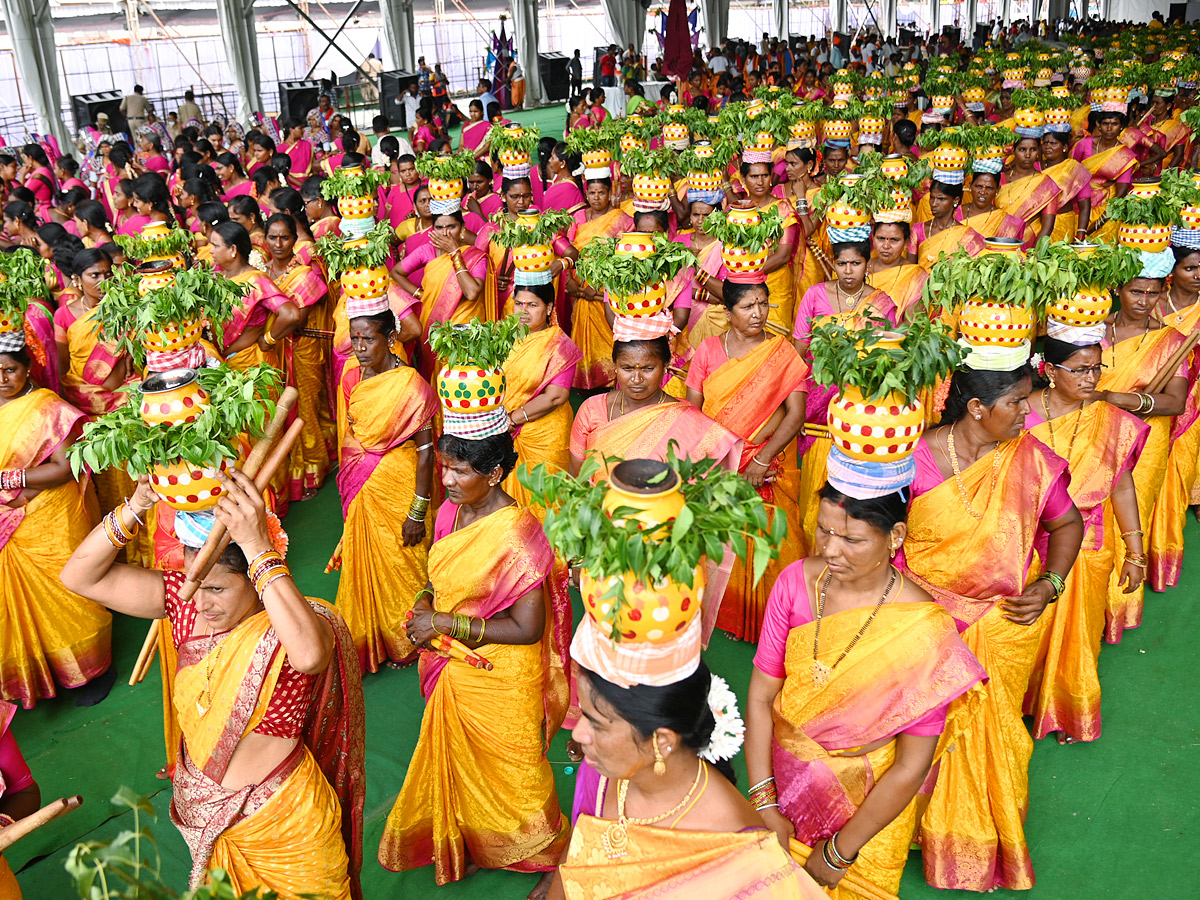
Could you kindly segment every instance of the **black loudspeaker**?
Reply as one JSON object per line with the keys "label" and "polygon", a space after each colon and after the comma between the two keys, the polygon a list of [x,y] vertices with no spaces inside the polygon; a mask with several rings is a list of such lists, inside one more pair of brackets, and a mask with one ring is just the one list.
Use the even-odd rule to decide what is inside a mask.
{"label": "black loudspeaker", "polygon": [[96,115],[103,112],[109,115],[109,126],[114,133],[126,131],[126,121],[119,111],[123,97],[119,91],[107,91],[70,96],[71,107],[76,129],[81,129],[85,126],[94,124]]}
{"label": "black loudspeaker", "polygon": [[279,117],[281,121],[294,117],[303,121],[308,110],[318,107],[318,98],[321,92],[322,82],[315,80],[305,80],[303,81],[282,81],[278,83]]}
{"label": "black loudspeaker", "polygon": [[406,128],[411,124],[406,121],[406,111],[402,98],[411,85],[417,83],[419,79],[418,74],[396,70],[381,72],[380,77],[380,113],[387,118],[389,127]]}
{"label": "black loudspeaker", "polygon": [[548,53],[539,53],[539,70],[546,99],[559,102],[567,100],[570,89],[568,69],[568,57],[561,53],[552,52]]}

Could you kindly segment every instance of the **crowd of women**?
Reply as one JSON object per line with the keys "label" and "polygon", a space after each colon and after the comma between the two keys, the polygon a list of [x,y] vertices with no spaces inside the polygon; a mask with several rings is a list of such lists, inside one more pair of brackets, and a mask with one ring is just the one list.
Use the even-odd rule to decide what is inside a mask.
{"label": "crowd of women", "polygon": [[[101,701],[113,683],[110,611],[161,620],[171,816],[193,852],[195,882],[220,866],[241,891],[264,885],[284,896],[361,896],[364,674],[418,663],[425,711],[416,749],[377,853],[389,870],[433,865],[439,885],[487,867],[543,874],[531,896],[821,896],[880,898],[894,894],[914,840],[931,886],[979,891],[1032,888],[1035,874],[1024,831],[1033,740],[1094,741],[1101,735],[1098,651],[1141,622],[1144,584],[1159,592],[1180,577],[1184,513],[1198,500],[1200,231],[1175,227],[1170,250],[1141,254],[1137,274],[1112,284],[1113,312],[1090,328],[1043,321],[1034,365],[1030,345],[969,347],[962,365],[926,396],[928,426],[907,454],[881,468],[830,449],[829,404],[842,387],[815,377],[813,347],[826,325],[897,327],[931,320],[938,260],[1055,240],[1114,239],[1106,204],[1195,159],[1187,120],[1200,72],[1182,55],[1196,34],[1169,28],[1061,51],[1029,44],[1019,54],[937,59],[888,82],[835,77],[825,106],[807,73],[728,101],[712,123],[645,104],[640,119],[604,124],[603,94],[572,101],[563,138],[542,138],[531,166],[501,153],[505,123],[475,100],[456,148],[419,117],[414,147],[431,157],[464,152],[473,168],[450,199],[387,137],[375,217],[392,231],[387,292],[366,302],[344,289],[317,241],[343,233],[337,198],[321,187],[336,171],[370,166],[371,142],[316,115],[243,133],[220,124],[92,141],[90,190],[74,160],[37,143],[0,157],[5,245],[36,250],[48,290],[0,340],[0,698],[28,707],[64,692],[82,705]],[[244,287],[240,306],[220,331],[205,334],[205,354],[241,371],[267,362],[298,390],[302,432],[267,492],[236,469],[223,475],[215,517],[233,540],[193,596],[181,588],[208,531],[162,505],[149,479],[116,467],[75,476],[66,456],[86,425],[120,408],[145,373],[96,324],[113,268],[138,258],[130,239],[161,225],[188,232],[194,259]],[[673,453],[744,477],[788,531],[760,581],[753,556],[727,559],[704,601],[721,631],[758,645],[744,722],[749,801],[730,781],[742,728],[731,725],[732,698],[700,659],[699,623],[681,646],[615,642],[585,620],[572,643],[571,567],[546,539],[540,484],[547,473],[591,474],[590,457],[667,461]],[[1002,154],[935,171],[863,223],[827,222],[829,190],[878,163],[874,150],[920,173],[926,133],[1016,125]],[[499,413],[459,414],[435,390],[446,347],[431,338],[446,323],[470,327],[516,318]],[[334,470],[345,524],[329,568],[341,568],[333,604],[303,597],[289,571],[279,517],[315,495]],[[594,278],[596,246],[666,243],[687,246],[692,256],[664,278],[665,312],[631,317]],[[664,195],[651,195],[634,174],[680,121],[717,147],[732,127],[744,146],[711,180],[675,172]],[[12,740],[12,704],[0,708],[0,813],[20,817],[36,804],[36,787]],[[719,236],[737,210],[780,225],[749,278]],[[562,211],[544,278],[517,266],[508,229]],[[581,768],[573,805],[558,797],[545,748],[565,721]],[[1071,115],[1030,125],[1013,91],[1052,89]],[[843,131],[836,111],[882,93],[894,111],[879,130],[864,120]],[[958,74],[983,77],[983,88],[921,110],[917,101]],[[749,111],[790,113],[792,127],[763,149]],[[623,141],[601,163],[580,158],[603,128]],[[682,88],[694,106],[710,90],[701,71]]]}

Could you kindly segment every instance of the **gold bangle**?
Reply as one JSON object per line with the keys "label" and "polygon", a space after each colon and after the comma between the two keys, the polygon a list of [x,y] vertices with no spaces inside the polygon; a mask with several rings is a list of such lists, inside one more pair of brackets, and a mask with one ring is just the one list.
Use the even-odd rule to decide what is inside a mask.
{"label": "gold bangle", "polygon": [[480,627],[479,636],[477,642],[482,644],[484,639],[484,635],[486,626],[486,619],[480,617]]}
{"label": "gold bangle", "polygon": [[267,346],[274,346],[278,343],[278,339],[274,338],[268,325],[263,334],[263,339]]}

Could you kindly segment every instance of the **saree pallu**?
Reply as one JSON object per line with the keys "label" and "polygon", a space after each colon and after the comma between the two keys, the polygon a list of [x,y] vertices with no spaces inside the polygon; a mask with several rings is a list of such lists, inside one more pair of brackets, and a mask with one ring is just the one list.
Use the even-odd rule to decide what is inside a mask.
{"label": "saree pallu", "polygon": [[[1186,338],[1173,328],[1163,328],[1102,349],[1102,361],[1106,367],[1097,384],[1097,390],[1128,392],[1144,389]],[[1144,420],[1151,428],[1132,473],[1137,496],[1141,528],[1146,531],[1146,546],[1149,551],[1154,509],[1166,479],[1173,417],[1149,416]],[[1109,581],[1107,600],[1105,641],[1114,644],[1121,642],[1123,630],[1140,626],[1143,612],[1145,584],[1127,595],[1118,585],[1126,554],[1124,542],[1119,540],[1115,542],[1115,555]]]}
{"label": "saree pallu", "polygon": [[[605,316],[603,299],[592,301],[577,298],[572,308],[570,338],[583,354],[576,371],[575,388],[589,390],[611,386],[614,382],[614,373],[612,360],[613,334]],[[581,251],[593,239],[599,237],[611,237],[632,227],[632,220],[619,209],[614,209],[590,221],[580,216],[572,242],[576,249]]]}
{"label": "saree pallu", "polygon": [[[92,519],[85,505],[84,486],[74,480],[39,493],[22,508],[8,506],[21,491],[0,491],[0,697],[32,708],[38,700],[57,696],[56,685],[75,689],[105,672],[111,664],[111,615],[106,609],[63,588],[58,576],[71,554],[92,529]],[[84,415],[46,389],[38,389],[0,406],[0,469],[29,468],[43,463],[63,444]]]}
{"label": "saree pallu", "polygon": [[996,206],[1021,220],[1028,226],[1033,226],[1045,209],[1052,208],[1062,193],[1060,186],[1047,172],[1040,172],[1018,180],[1008,182],[1001,186],[995,198]]}
{"label": "saree pallu", "polygon": [[[551,325],[529,335],[515,345],[504,365],[506,384],[503,402],[506,409],[511,413],[542,393],[554,379],[575,368],[582,356],[581,352],[558,327]],[[518,482],[517,472],[544,462],[549,473],[569,469],[570,455],[569,445],[573,414],[568,401],[546,415],[532,422],[521,424],[513,437],[518,456],[518,465],[501,483],[501,488],[522,507],[531,507],[529,492]]]}
{"label": "saree pallu", "polygon": [[[436,257],[425,266],[422,281],[420,320],[422,327],[422,339],[417,348],[416,356],[418,368],[427,379],[437,373],[438,362],[427,344],[431,325],[445,323],[466,324],[476,317],[483,321],[489,321],[487,310],[487,284],[493,280],[489,267],[485,280],[484,295],[472,303],[466,300],[453,269],[451,257],[447,253]],[[468,246],[461,253],[465,267],[469,270],[475,268],[484,251]]]}
{"label": "saree pallu", "polygon": [[[844,827],[895,761],[897,735],[937,708],[957,699],[938,743],[936,761],[972,721],[982,704],[987,673],[960,639],[953,619],[935,603],[892,603],[880,608],[873,622],[824,687],[813,683],[811,644],[816,626],[813,622],[792,629],[787,640],[785,681],[773,704],[772,759],[782,813],[793,823],[797,839],[810,847]],[[862,848],[852,872],[889,892],[896,893],[916,826],[918,799],[914,800]],[[829,639],[825,646],[826,664],[830,664],[870,617],[871,609],[857,608],[823,618]],[[863,755],[850,755],[859,748],[891,737],[888,743]],[[858,896],[844,884],[832,895],[843,900]]]}
{"label": "saree pallu", "polygon": [[[1033,737],[1038,740],[1057,730],[1076,740],[1093,741],[1101,735],[1101,691],[1097,667],[1105,626],[1105,603],[1116,545],[1121,540],[1111,512],[1110,497],[1122,473],[1132,469],[1149,433],[1149,427],[1135,416],[1107,403],[1099,402],[1054,420],[1056,437],[1070,436],[1070,494],[1087,525],[1083,548],[1065,580],[1065,588],[1057,601],[1042,614],[1052,622],[1043,633],[1023,710],[1033,717]],[[1055,449],[1047,422],[1030,429],[1033,435]]]}
{"label": "saree pallu", "polygon": [[[349,326],[345,303],[339,282],[333,281],[329,286],[332,305],[331,327],[333,331],[332,350],[329,369],[331,408],[336,408],[338,387],[348,364],[355,359],[350,341]],[[420,315],[421,307],[420,301],[391,281],[388,288],[389,307],[399,322],[410,313]],[[413,354],[407,345],[396,348],[411,363]]]}
{"label": "saree pallu", "polygon": [[[222,339],[223,349],[229,347],[238,340],[247,327],[255,327],[266,322],[268,315],[288,300],[262,271],[251,269],[233,278],[239,284],[247,286],[248,291],[224,328]],[[278,346],[265,351],[256,343],[226,358],[226,364],[233,369],[245,370],[261,362],[282,369],[283,360]]]}
{"label": "saree pallu", "polygon": [[1088,156],[1081,162],[1091,175],[1090,183],[1092,198],[1091,219],[1090,226],[1098,223],[1103,215],[1107,202],[1115,194],[1116,180],[1127,170],[1137,166],[1138,160],[1133,151],[1123,146],[1116,146],[1106,151]]}
{"label": "saree pallu", "polygon": [[[334,451],[335,428],[330,410],[326,380],[326,341],[322,338],[305,334],[295,334],[289,337],[293,379],[299,392],[295,413],[305,424],[289,455],[287,467],[289,499],[298,502],[307,493],[315,492],[324,482]],[[285,273],[276,284],[297,306],[309,310],[305,330],[324,331],[329,330],[328,291],[325,281],[315,269],[299,264]]]}
{"label": "saree pallu", "polygon": [[983,239],[1000,238],[1025,239],[1029,229],[1025,220],[1017,216],[1012,215],[1003,209],[998,209],[987,214],[964,217],[962,224],[973,230]]}
{"label": "saree pallu", "polygon": [[952,256],[960,247],[964,249],[972,256],[977,256],[986,249],[982,236],[967,225],[957,224],[939,232],[931,237],[916,241],[915,228],[913,240],[910,244],[911,252],[915,252],[918,264],[928,271],[943,252]]}
{"label": "saree pallu", "polygon": [[33,300],[28,304],[25,315],[25,325],[26,347],[30,357],[30,378],[38,385],[59,394],[61,385],[57,362],[57,345],[52,307],[46,303]]}
{"label": "saree pallu", "polygon": [[[481,867],[545,872],[557,866],[570,831],[570,822],[561,812],[545,748],[565,715],[569,693],[566,672],[571,615],[564,585],[552,585],[553,553],[536,518],[529,511],[509,506],[435,540],[428,560],[435,610],[488,618],[505,610],[534,588],[545,588],[546,625],[542,640],[531,645],[483,644],[477,652],[495,665],[492,671],[477,669],[465,662],[422,652],[419,671],[426,707],[405,783],[388,818],[379,850],[379,862],[393,872],[433,864],[438,885],[462,879],[468,859]],[[459,509],[447,503],[438,520],[454,519]]]}
{"label": "saree pallu", "polygon": [[[955,750],[943,758],[919,829],[926,879],[933,887],[983,891],[993,888],[1030,889],[1035,878],[1022,824],[1028,807],[1028,766],[1034,744],[1022,718],[1022,705],[1042,633],[1050,624],[1044,615],[1032,626],[1020,626],[1005,619],[1000,604],[1005,598],[1021,594],[1029,580],[1042,512],[1053,484],[1066,473],[1066,463],[1028,433],[998,446],[1000,460],[993,479],[993,456],[986,454],[961,473],[961,481],[951,478],[912,500],[904,550],[908,571],[958,621],[964,642],[987,671],[990,680],[980,712],[955,743]],[[973,509],[982,512],[978,520],[967,513],[959,485]],[[958,715],[962,700],[952,702],[948,715]]]}
{"label": "saree pallu", "polygon": [[774,832],[759,829],[742,832],[708,832],[670,829],[628,824],[628,852],[617,860],[610,859],[604,849],[603,836],[611,821],[583,814],[576,821],[565,860],[559,870],[566,900],[679,900],[751,898],[758,900],[824,900],[828,896],[781,846]]}
{"label": "saree pallu", "polygon": [[1076,205],[1079,198],[1090,187],[1091,172],[1081,163],[1069,157],[1043,171],[1043,175],[1053,179],[1060,191],[1053,208],[1056,215],[1054,228],[1051,235],[1051,241],[1073,240],[1079,225]]}
{"label": "saree pallu", "polygon": [[651,459],[666,461],[670,442],[676,442],[675,455],[695,460],[714,458],[730,471],[735,470],[740,460],[741,440],[733,433],[707,416],[696,407],[684,400],[646,407],[601,424],[591,434],[584,452],[619,456],[626,459]]}
{"label": "saree pallu", "polygon": [[928,271],[917,264],[902,263],[867,276],[866,281],[874,288],[888,295],[895,305],[895,314],[897,322],[906,317],[906,312],[921,299],[925,282],[928,278]]}
{"label": "saree pallu", "polygon": [[[697,348],[705,338],[722,335],[729,329],[729,321],[723,303],[715,297],[709,296],[703,288],[704,282],[710,277],[719,277],[724,267],[721,242],[714,240],[701,250],[695,251],[694,240],[689,239],[689,244],[697,256],[698,264],[691,272],[693,280],[693,306],[687,330],[687,338],[690,345]],[[701,297],[709,297],[706,302]]]}
{"label": "saree pallu", "polygon": [[314,155],[314,149],[312,143],[302,138],[292,145],[281,144],[278,149],[287,155],[291,160],[291,165],[287,177],[288,185],[298,191],[303,182],[311,174]]}
{"label": "saree pallu", "polygon": [[[348,633],[336,611],[320,601],[308,599],[315,612],[332,627],[336,647],[326,671],[318,678],[303,736],[289,756],[260,783],[234,790],[220,785],[241,739],[262,722],[286,656],[265,611],[253,615],[229,632],[209,638],[189,637],[179,644],[173,703],[182,734],[174,775],[170,816],[189,846],[193,861],[191,887],[201,885],[209,868],[226,868],[238,891],[260,886],[278,892],[283,900],[297,900],[302,893],[337,899],[362,898],[358,877],[361,866],[361,833],[365,783],[363,775],[364,721],[361,682]],[[172,584],[183,580],[174,574]]]}
{"label": "saree pallu", "polygon": [[[727,360],[707,377],[702,386],[705,414],[743,440],[738,469],[743,475],[766,442],[753,440],[770,423],[790,394],[803,389],[809,370],[789,341],[777,336],[770,336],[742,358]],[[782,514],[788,526],[785,542],[756,585],[753,578],[755,549],[748,545],[746,558],[735,561],[715,624],[740,640],[757,641],[770,591],[781,570],[799,558],[799,515],[798,493],[800,477],[796,444],[793,440],[771,462],[766,475],[774,480],[758,489],[771,518]]]}
{"label": "saree pallu", "polygon": [[[793,261],[795,257],[795,247],[801,242],[802,228],[798,223],[789,203],[785,200],[776,199],[758,209],[763,210],[777,208],[783,221],[784,231],[780,243],[786,242],[787,238],[791,237],[793,249],[793,258],[776,270],[766,275],[765,283],[768,290],[770,306],[768,314],[768,323],[774,324],[776,333],[788,334],[794,325],[797,300],[794,292],[793,275]],[[768,249],[773,252],[776,246]]]}
{"label": "saree pallu", "polygon": [[425,539],[414,546],[404,546],[402,528],[407,518],[399,513],[408,509],[417,491],[417,450],[411,438],[434,419],[438,404],[433,390],[412,367],[400,367],[364,380],[356,360],[352,360],[343,375],[338,408],[340,463],[337,478],[345,520],[340,546],[340,576],[336,604],[352,637],[363,671],[376,672],[386,660],[405,661],[415,651],[405,632],[405,617],[428,580],[428,552],[432,539],[432,521],[427,521]]}

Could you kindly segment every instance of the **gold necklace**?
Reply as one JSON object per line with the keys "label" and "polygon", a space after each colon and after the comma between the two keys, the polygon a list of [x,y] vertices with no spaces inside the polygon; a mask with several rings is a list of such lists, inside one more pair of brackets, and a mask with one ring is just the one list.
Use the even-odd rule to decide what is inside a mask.
{"label": "gold necklace", "polygon": [[630,781],[621,779],[618,783],[617,820],[610,824],[602,835],[602,844],[609,859],[620,859],[628,853],[628,839],[627,828],[628,824],[643,825],[652,825],[662,821],[683,810],[699,786],[702,777],[708,773],[703,761],[698,759],[698,769],[696,777],[690,789],[675,807],[656,817],[642,819],[625,817],[625,807]]}
{"label": "gold necklace", "polygon": [[[835,280],[835,295],[838,305],[837,313],[839,316],[848,314],[853,312],[861,301],[862,296],[866,288],[866,283],[863,284],[853,296],[843,291],[840,286],[840,281]],[[842,299],[843,294],[847,299],[849,308],[843,310]]]}
{"label": "gold necklace", "polygon": [[1043,389],[1041,398],[1049,433],[1051,448],[1054,452],[1069,463],[1082,418],[1081,414],[1084,407],[1084,401],[1080,402],[1077,419],[1069,443],[1067,455],[1063,457],[1057,449],[1053,421],[1048,406],[1048,387]]}
{"label": "gold necklace", "polygon": [[897,577],[897,569],[889,564],[890,574],[889,581],[867,620],[858,630],[832,666],[827,666],[818,659],[820,629],[825,607],[827,587],[832,577],[827,565],[819,577],[820,582],[813,648],[813,660],[811,668],[814,683],[821,688],[827,684],[834,670],[846,656],[864,634],[895,585]]}
{"label": "gold necklace", "polygon": [[196,704],[197,713],[203,718],[211,710],[212,700],[211,678],[214,665],[218,662],[224,646],[224,642],[217,646],[214,654],[215,633],[209,632],[208,648],[205,655],[205,688],[201,695],[197,697]]}
{"label": "gold necklace", "polygon": [[[976,519],[982,519],[982,513],[978,512],[971,506],[968,494],[962,479],[958,458],[956,452],[953,434],[954,424],[951,423],[947,438],[947,447],[953,475],[963,503],[970,515]],[[999,466],[998,441],[993,451],[994,455],[992,465],[991,493],[994,493],[998,480]]]}
{"label": "gold necklace", "polygon": [[[620,410],[618,416],[619,417],[624,415],[626,411],[625,407],[626,399],[624,392],[621,392]],[[660,388],[657,393],[654,401],[646,406],[657,405],[662,402],[663,392],[661,388]]]}

